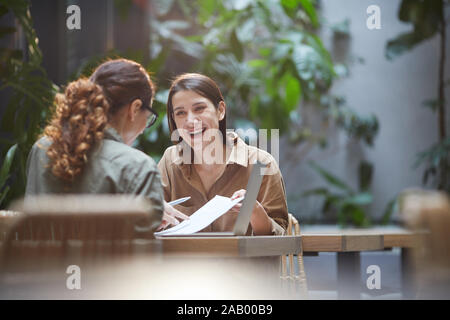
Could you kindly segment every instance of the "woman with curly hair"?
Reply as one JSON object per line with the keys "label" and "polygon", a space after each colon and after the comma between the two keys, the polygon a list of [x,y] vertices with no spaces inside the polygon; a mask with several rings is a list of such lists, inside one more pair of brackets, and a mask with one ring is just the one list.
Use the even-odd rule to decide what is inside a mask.
{"label": "woman with curly hair", "polygon": [[55,98],[55,109],[53,117],[45,129],[43,135],[33,146],[27,162],[27,178],[26,195],[66,193],[121,194],[133,194],[147,197],[152,201],[155,212],[162,216],[165,207],[163,222],[176,225],[179,221],[172,216],[186,218],[164,203],[159,172],[154,160],[142,152],[131,147],[136,138],[156,121],[158,114],[151,108],[155,92],[155,86],[144,68],[138,63],[124,59],[116,59],[101,64],[88,79],[81,78],[68,84],[64,94],[57,94]]}

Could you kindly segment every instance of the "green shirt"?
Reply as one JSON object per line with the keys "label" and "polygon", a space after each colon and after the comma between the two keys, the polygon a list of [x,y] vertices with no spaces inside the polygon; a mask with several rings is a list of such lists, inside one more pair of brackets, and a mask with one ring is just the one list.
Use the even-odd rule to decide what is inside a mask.
{"label": "green shirt", "polygon": [[54,176],[48,164],[49,160],[46,153],[51,141],[45,136],[40,139],[33,145],[27,161],[27,178],[26,195],[53,194],[69,193],[74,194],[133,194],[146,197],[152,201],[154,212],[158,217],[152,217],[152,228],[160,223],[163,211],[163,191],[159,172],[155,161],[144,153],[125,144],[116,130],[110,127],[105,130],[103,141],[94,147],[88,155],[88,160],[81,174],[72,182],[68,182]]}

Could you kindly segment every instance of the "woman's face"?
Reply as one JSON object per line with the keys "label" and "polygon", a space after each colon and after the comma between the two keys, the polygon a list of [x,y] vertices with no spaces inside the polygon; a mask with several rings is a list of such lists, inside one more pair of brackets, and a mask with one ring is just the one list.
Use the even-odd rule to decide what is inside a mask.
{"label": "woman's face", "polygon": [[133,102],[129,108],[128,115],[128,120],[125,126],[125,129],[122,136],[125,143],[130,146],[134,143],[138,136],[142,134],[146,128],[148,119],[151,115],[151,112],[147,109],[141,107],[140,100],[134,100],[139,102],[134,107]]}
{"label": "woman's face", "polygon": [[213,141],[211,137],[216,135],[219,131],[219,121],[223,119],[225,115],[225,102],[220,102],[219,107],[215,108],[214,104],[207,98],[193,91],[180,91],[172,96],[173,114],[173,118],[180,135],[190,146],[196,149],[200,146],[204,147]]}

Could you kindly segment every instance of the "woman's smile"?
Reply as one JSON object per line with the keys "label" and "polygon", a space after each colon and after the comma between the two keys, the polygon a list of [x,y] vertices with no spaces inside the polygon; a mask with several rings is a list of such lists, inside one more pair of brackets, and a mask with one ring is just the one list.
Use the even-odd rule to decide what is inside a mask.
{"label": "woman's smile", "polygon": [[214,107],[213,103],[207,98],[200,95],[193,91],[186,90],[178,92],[172,97],[173,109],[173,115],[176,126],[180,131],[181,137],[192,147],[195,143],[197,148],[201,142],[203,148],[211,142],[211,139],[208,139],[208,130],[219,130],[219,121],[220,111]]}

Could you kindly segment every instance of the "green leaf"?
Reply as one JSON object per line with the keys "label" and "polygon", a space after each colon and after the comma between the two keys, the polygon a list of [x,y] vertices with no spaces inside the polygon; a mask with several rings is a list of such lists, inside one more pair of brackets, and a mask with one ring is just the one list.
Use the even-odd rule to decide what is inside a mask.
{"label": "green leaf", "polygon": [[5,187],[3,192],[0,192],[0,207],[6,197],[7,193],[9,192],[10,188],[11,187],[7,186]]}
{"label": "green leaf", "polygon": [[311,161],[310,160],[309,165],[317,172],[328,182],[334,186],[340,189],[353,193],[352,189],[346,184],[341,180],[315,163]]}
{"label": "green leaf", "polygon": [[381,222],[384,225],[388,224],[392,215],[393,212],[397,209],[398,205],[397,196],[396,196],[387,203],[389,204],[387,204],[382,217]]}
{"label": "green leaf", "polygon": [[424,100],[422,103],[423,106],[429,108],[432,112],[436,112],[439,106],[439,100],[437,99],[426,99],[428,100]]}
{"label": "green leaf", "polygon": [[439,30],[440,20],[443,15],[443,1],[403,0],[400,7],[399,14],[399,18],[401,21],[411,23],[413,28],[412,32],[400,34],[396,39],[388,41],[385,52],[386,56],[390,60],[398,56],[411,49],[423,41],[433,37]]}
{"label": "green leaf", "polygon": [[236,35],[235,31],[233,30],[230,35],[230,43],[232,51],[238,61],[242,61],[244,56],[244,50],[242,45]]}
{"label": "green leaf", "polygon": [[361,207],[350,204],[342,207],[343,208],[339,211],[341,216],[340,221],[344,221],[344,225],[348,219],[349,220],[353,223],[352,224],[359,227],[366,226],[368,223],[365,212]]}
{"label": "green leaf", "polygon": [[168,14],[170,10],[173,5],[174,0],[153,0],[154,7],[156,8],[156,11],[159,16],[163,16]]}
{"label": "green leaf", "polygon": [[345,36],[346,37],[350,36],[350,21],[347,17],[346,19],[340,22],[332,24],[330,27],[334,34],[334,36],[343,37]]}
{"label": "green leaf", "polygon": [[359,189],[362,191],[367,191],[370,187],[372,181],[373,171],[373,165],[370,163],[366,161],[362,161],[360,164],[358,169],[359,173]]}
{"label": "green leaf", "polygon": [[[259,54],[264,57],[268,57],[271,54],[272,50],[273,49],[269,48],[264,47],[259,49]],[[449,82],[450,84],[450,80],[449,78]]]}
{"label": "green leaf", "polygon": [[267,60],[259,59],[255,59],[247,61],[247,63],[250,67],[255,68],[262,68],[267,67],[268,63],[268,61]]}
{"label": "green leaf", "polygon": [[[114,0],[114,2],[115,10],[118,12],[121,19],[123,21],[127,20],[128,16],[129,16],[129,12],[132,6],[133,5],[132,0]],[[158,7],[157,4],[156,7]]]}
{"label": "green leaf", "polygon": [[417,21],[418,14],[421,9],[420,1],[418,0],[402,0],[398,14],[398,16],[399,20],[405,22],[413,22]]}
{"label": "green leaf", "polygon": [[365,224],[365,220],[366,216],[365,212],[362,208],[358,207],[353,207],[353,209],[351,211],[351,216],[353,224],[357,226],[362,226]]}
{"label": "green leaf", "polygon": [[169,95],[169,90],[167,89],[165,90],[161,90],[157,92],[155,96],[155,100],[165,105],[167,103]]}
{"label": "green leaf", "polygon": [[350,197],[346,198],[342,203],[349,204],[360,206],[368,205],[368,204],[372,203],[373,199],[372,195],[371,194],[367,192],[362,192],[364,193],[359,193]]}
{"label": "green leaf", "polygon": [[300,101],[301,91],[300,82],[288,72],[286,72],[282,78],[281,81],[285,88],[285,104],[287,108],[286,112],[290,112],[296,109],[298,105],[299,99]]}
{"label": "green leaf", "polygon": [[310,0],[299,0],[300,3],[304,9],[311,21],[314,27],[318,27],[318,20],[315,8]]}
{"label": "green leaf", "polygon": [[347,66],[343,64],[337,64],[335,65],[334,66],[334,70],[337,76],[342,77],[340,78],[347,77],[349,74],[349,70]]}
{"label": "green leaf", "polygon": [[164,22],[164,27],[171,30],[183,30],[188,28],[189,27],[189,23],[185,21],[181,20],[169,20]]}
{"label": "green leaf", "polygon": [[322,212],[325,213],[329,212],[332,208],[340,207],[338,205],[340,201],[340,196],[328,195],[325,200],[322,208]]}
{"label": "green leaf", "polygon": [[293,9],[297,7],[298,5],[298,0],[281,0],[281,2],[282,6],[288,9]]}
{"label": "green leaf", "polygon": [[414,33],[405,33],[400,35],[396,38],[392,40],[388,41],[386,46],[385,55],[388,60],[392,60],[397,57],[401,55],[407,51],[410,50],[421,42],[423,38],[418,37],[418,35]]}
{"label": "green leaf", "polygon": [[301,196],[301,197],[305,197],[313,195],[320,195],[327,196],[329,194],[328,189],[324,188],[317,188],[309,190],[308,190],[302,193]]}
{"label": "green leaf", "polygon": [[0,170],[0,190],[2,189],[7,180],[9,176],[10,167],[11,167],[14,156],[17,149],[17,144],[15,144],[9,149],[3,162],[2,166]]}
{"label": "green leaf", "polygon": [[200,23],[203,24],[210,19],[214,12],[216,8],[216,3],[218,3],[214,0],[199,0],[198,3],[199,13],[198,18]]}

